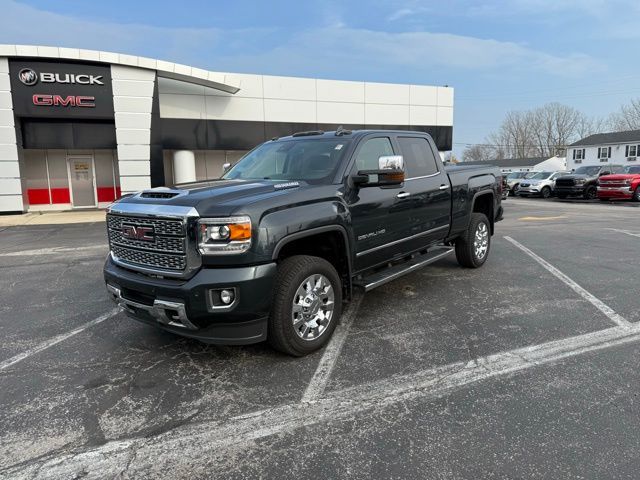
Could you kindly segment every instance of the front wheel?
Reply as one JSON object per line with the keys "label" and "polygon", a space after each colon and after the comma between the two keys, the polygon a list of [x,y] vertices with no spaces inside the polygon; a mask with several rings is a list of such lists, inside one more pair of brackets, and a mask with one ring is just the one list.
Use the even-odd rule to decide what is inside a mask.
{"label": "front wheel", "polygon": [[342,303],[342,290],[340,277],[331,263],[318,257],[300,255],[289,257],[280,263],[275,284],[268,330],[268,340],[274,349],[293,356],[304,356],[324,346],[329,340],[340,318]]}
{"label": "front wheel", "polygon": [[464,267],[471,268],[478,268],[484,264],[488,256],[490,248],[491,238],[490,224],[486,216],[481,213],[472,213],[468,228],[464,234],[456,240],[455,247],[456,258],[459,264]]}
{"label": "front wheel", "polygon": [[550,197],[552,192],[551,191],[550,187],[546,186],[542,188],[541,193],[542,198],[546,199]]}
{"label": "front wheel", "polygon": [[633,201],[638,202],[640,202],[640,186],[638,186],[635,191],[633,197]]}
{"label": "front wheel", "polygon": [[594,200],[597,196],[597,187],[596,187],[592,185],[587,187],[584,193],[584,198],[590,200]]}

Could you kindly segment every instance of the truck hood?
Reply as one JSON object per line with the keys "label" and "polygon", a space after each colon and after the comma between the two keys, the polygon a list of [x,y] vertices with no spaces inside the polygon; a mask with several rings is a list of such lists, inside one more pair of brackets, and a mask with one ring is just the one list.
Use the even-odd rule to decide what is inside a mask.
{"label": "truck hood", "polygon": [[593,179],[595,177],[591,176],[582,174],[571,174],[567,175],[564,175],[560,177],[559,177],[555,180],[566,179],[571,179],[576,180],[580,179],[589,180]]}
{"label": "truck hood", "polygon": [[614,174],[610,175],[607,175],[600,177],[600,181],[617,181],[631,179],[640,178],[640,174]]}
{"label": "truck hood", "polygon": [[267,200],[285,195],[293,190],[312,187],[304,182],[265,180],[225,180],[219,179],[178,185],[171,187],[159,187],[143,191],[121,199],[117,202],[156,205],[188,206],[196,208],[201,214],[212,215],[228,215],[244,205]]}

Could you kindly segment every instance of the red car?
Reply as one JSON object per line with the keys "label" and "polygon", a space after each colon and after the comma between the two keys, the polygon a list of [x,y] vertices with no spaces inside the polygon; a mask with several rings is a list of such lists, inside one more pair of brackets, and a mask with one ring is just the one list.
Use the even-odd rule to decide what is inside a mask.
{"label": "red car", "polygon": [[597,195],[599,199],[603,201],[617,199],[630,199],[640,202],[640,165],[626,166],[623,173],[607,175],[598,178]]}

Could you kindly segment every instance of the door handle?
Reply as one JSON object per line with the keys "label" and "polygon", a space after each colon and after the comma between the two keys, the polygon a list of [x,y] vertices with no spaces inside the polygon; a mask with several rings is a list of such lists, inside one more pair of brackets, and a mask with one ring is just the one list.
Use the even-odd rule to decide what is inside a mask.
{"label": "door handle", "polygon": [[403,199],[409,197],[411,195],[410,192],[399,192],[396,197],[399,199]]}
{"label": "door handle", "polygon": [[443,184],[441,186],[440,184],[439,190],[445,190],[449,188],[449,185]]}

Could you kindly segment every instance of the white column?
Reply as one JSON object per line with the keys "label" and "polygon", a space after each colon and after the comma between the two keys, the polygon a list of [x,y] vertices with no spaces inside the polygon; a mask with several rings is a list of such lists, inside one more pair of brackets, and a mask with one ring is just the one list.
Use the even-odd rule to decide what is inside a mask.
{"label": "white column", "polygon": [[197,181],[195,162],[195,155],[193,151],[185,150],[180,150],[175,152],[174,151],[173,162],[173,169],[174,183],[178,184],[183,183]]}
{"label": "white column", "polygon": [[24,211],[19,161],[14,122],[13,107],[10,84],[9,69],[7,58],[0,58],[0,212]]}
{"label": "white column", "polygon": [[150,136],[153,96],[156,71],[152,70],[118,65],[112,65],[111,69],[114,103],[118,164],[122,194],[143,190],[151,187],[150,170]]}

